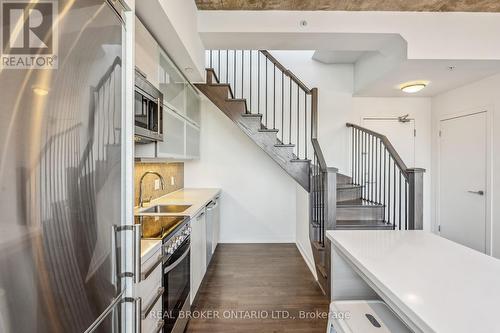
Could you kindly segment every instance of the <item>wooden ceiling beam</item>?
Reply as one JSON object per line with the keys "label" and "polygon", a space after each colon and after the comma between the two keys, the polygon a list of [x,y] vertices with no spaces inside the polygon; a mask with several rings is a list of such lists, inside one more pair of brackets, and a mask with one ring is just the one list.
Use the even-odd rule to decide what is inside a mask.
{"label": "wooden ceiling beam", "polygon": [[429,12],[500,12],[500,0],[470,0],[466,1],[448,0],[419,0],[415,1],[401,0],[195,0],[198,8],[201,10],[305,10],[360,11],[406,11]]}

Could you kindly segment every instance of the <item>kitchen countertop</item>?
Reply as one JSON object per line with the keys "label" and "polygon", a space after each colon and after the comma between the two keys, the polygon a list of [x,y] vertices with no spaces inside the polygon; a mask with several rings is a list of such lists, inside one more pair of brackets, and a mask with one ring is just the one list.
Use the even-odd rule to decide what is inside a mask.
{"label": "kitchen countertop", "polygon": [[[134,207],[134,214],[146,215],[157,216],[155,215],[166,216],[188,216],[191,218],[195,217],[199,211],[203,208],[215,197],[221,194],[221,189],[215,188],[185,188],[162,196],[153,200],[144,208]],[[142,213],[143,210],[155,205],[168,205],[166,204],[183,205],[192,205],[188,209],[180,213]]]}
{"label": "kitchen countertop", "polygon": [[162,242],[161,240],[146,240],[142,239],[141,242],[141,262],[143,262],[150,258],[158,249],[160,249]]}
{"label": "kitchen countertop", "polygon": [[433,234],[422,231],[358,231],[327,231],[327,237],[332,241],[332,246],[344,259],[393,309],[397,313],[423,332],[455,333],[464,332],[500,332],[500,323],[498,319],[498,310],[500,306],[500,260],[491,257]]}
{"label": "kitchen countertop", "polygon": [[[178,216],[188,216],[192,218],[214,198],[221,194],[221,189],[213,188],[189,188],[176,191],[155,199],[150,202],[145,208],[134,207],[134,214],[154,217],[157,216]],[[179,213],[142,213],[140,212],[154,205],[167,205],[165,204],[184,205],[192,205],[186,211]],[[150,239],[141,239],[141,260],[145,261],[161,247],[162,240]]]}

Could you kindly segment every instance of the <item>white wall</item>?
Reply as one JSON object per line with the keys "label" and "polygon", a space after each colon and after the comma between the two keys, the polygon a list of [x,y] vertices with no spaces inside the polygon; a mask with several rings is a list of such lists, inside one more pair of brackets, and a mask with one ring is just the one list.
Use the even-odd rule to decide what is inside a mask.
{"label": "white wall", "polygon": [[[432,168],[437,171],[438,155],[438,140],[439,120],[445,116],[469,111],[488,110],[492,115],[492,145],[490,152],[492,158],[490,168],[492,178],[490,183],[492,190],[489,197],[492,198],[491,207],[491,220],[492,238],[491,247],[493,256],[500,258],[500,198],[497,191],[500,187],[500,177],[496,177],[500,172],[500,119],[496,114],[500,108],[500,96],[499,92],[500,82],[500,75],[496,75],[437,96],[432,99]],[[437,223],[436,204],[438,179],[437,176],[433,178],[432,199],[432,213],[434,224]]]}
{"label": "white wall", "polygon": [[259,147],[249,138],[221,111],[209,101],[204,100],[202,111],[201,156],[200,160],[185,163],[185,187],[222,187],[221,218],[221,242],[232,243],[238,243],[295,242],[296,203],[295,198],[296,185],[294,180],[283,170]]}
{"label": "white wall", "polygon": [[345,125],[346,123],[357,119],[354,115],[352,109],[353,77],[353,65],[327,65],[311,59],[314,51],[271,51],[272,55],[286,67],[292,71],[296,76],[310,88],[318,87],[319,105],[319,119],[318,136],[326,161],[329,166],[337,167],[341,173],[347,173],[349,170],[349,160],[348,151],[349,143]]}

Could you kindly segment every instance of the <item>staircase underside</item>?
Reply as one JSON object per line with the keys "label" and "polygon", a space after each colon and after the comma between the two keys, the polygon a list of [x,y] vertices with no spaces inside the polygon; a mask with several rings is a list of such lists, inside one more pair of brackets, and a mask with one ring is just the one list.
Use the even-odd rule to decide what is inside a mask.
{"label": "staircase underside", "polygon": [[217,83],[215,75],[209,68],[207,71],[207,83],[203,84],[196,84],[197,88],[202,92],[248,136],[260,147],[282,168],[307,191],[309,191],[310,175],[310,160],[302,159],[298,159],[294,152],[295,145],[291,144],[285,144],[277,138],[278,129],[269,129],[262,125],[262,114],[251,114],[247,108],[247,104],[245,99],[235,99],[229,85]]}

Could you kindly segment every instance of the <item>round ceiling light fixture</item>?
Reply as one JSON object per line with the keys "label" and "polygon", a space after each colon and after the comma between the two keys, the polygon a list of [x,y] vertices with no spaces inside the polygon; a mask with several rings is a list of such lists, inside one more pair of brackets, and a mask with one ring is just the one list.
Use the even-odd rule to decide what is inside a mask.
{"label": "round ceiling light fixture", "polygon": [[417,81],[413,82],[408,82],[400,85],[399,88],[403,92],[411,94],[419,92],[427,86],[429,82],[427,81]]}

